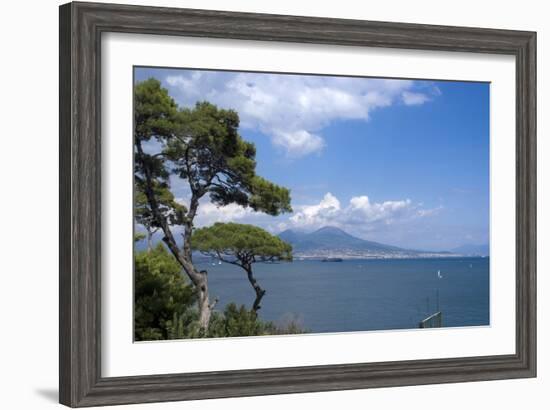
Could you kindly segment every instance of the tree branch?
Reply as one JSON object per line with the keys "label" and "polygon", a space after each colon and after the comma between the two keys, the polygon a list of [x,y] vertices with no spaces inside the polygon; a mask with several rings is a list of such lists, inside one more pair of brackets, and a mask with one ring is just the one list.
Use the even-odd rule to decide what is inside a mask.
{"label": "tree branch", "polygon": [[225,259],[227,258],[223,257],[220,251],[216,251],[216,255],[218,258],[220,260],[226,263],[238,266],[243,267],[238,261],[239,260],[232,261],[234,260]]}
{"label": "tree branch", "polygon": [[153,178],[149,168],[145,162],[145,155],[142,148],[140,139],[136,139],[135,142],[136,147],[145,178],[144,191],[150,207],[156,221],[162,230],[164,234],[163,240],[176,259],[181,263],[185,271],[191,280],[195,285],[199,286],[201,280],[200,275],[195,274],[192,267],[185,263],[186,261],[182,260],[177,244],[166,219],[161,213],[159,209],[159,204],[153,190]]}
{"label": "tree branch", "polygon": [[213,301],[209,305],[209,309],[212,311],[216,305],[218,303],[219,299],[218,297],[215,297]]}

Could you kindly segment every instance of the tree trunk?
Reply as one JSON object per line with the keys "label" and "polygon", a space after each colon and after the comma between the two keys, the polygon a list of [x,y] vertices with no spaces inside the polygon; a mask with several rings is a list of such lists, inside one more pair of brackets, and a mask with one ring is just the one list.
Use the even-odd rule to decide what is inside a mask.
{"label": "tree trunk", "polygon": [[182,250],[184,256],[187,260],[192,261],[191,239],[193,228],[193,220],[196,214],[199,205],[197,196],[193,194],[191,198],[189,208],[184,225],[183,239],[184,239]]}
{"label": "tree trunk", "polygon": [[201,283],[199,286],[199,322],[200,326],[203,331],[207,331],[209,324],[210,319],[213,306],[210,305],[209,293],[208,289],[207,272],[202,270],[200,273],[202,277]]}
{"label": "tree trunk", "polygon": [[[199,323],[203,332],[207,331],[209,324],[211,313],[217,301],[210,303],[207,275],[207,271],[198,271],[192,263],[191,259],[187,257],[176,247],[175,252],[173,249],[172,251],[181,266],[190,279],[197,291],[198,297]],[[167,242],[165,237],[164,239],[170,249],[172,245]]]}
{"label": "tree trunk", "polygon": [[[198,199],[194,194],[192,197],[184,232],[184,242],[183,249],[179,249],[167,221],[161,213],[159,209],[159,204],[152,188],[153,182],[148,166],[143,167],[146,182],[145,187],[145,194],[152,212],[164,235],[163,240],[183,269],[197,290],[199,298],[198,306],[200,327],[203,332],[207,331],[212,310],[216,301],[212,304],[210,304],[206,271],[199,272],[192,264],[192,254],[190,244],[194,218],[198,207]],[[140,158],[144,159],[144,153],[140,142],[136,140],[136,147]]]}
{"label": "tree trunk", "polygon": [[182,253],[182,258],[188,266],[183,268],[193,272],[193,277],[197,279],[193,281],[198,292],[199,299],[198,303],[199,311],[199,321],[201,329],[205,332],[208,328],[212,311],[217,301],[216,299],[212,304],[210,301],[209,295],[207,271],[206,270],[198,271],[194,266],[192,262],[192,257],[191,238],[193,230],[193,220],[196,214],[199,203],[199,198],[193,193],[190,202],[189,210],[187,214],[187,220],[184,225]]}
{"label": "tree trunk", "polygon": [[261,307],[260,303],[262,299],[266,292],[264,289],[262,289],[253,275],[252,268],[251,264],[248,264],[243,267],[247,273],[248,279],[254,290],[256,294],[256,297],[253,304],[252,308],[253,312],[257,312]]}
{"label": "tree trunk", "polygon": [[147,253],[151,253],[153,247],[152,243],[152,239],[153,235],[152,231],[149,226],[146,228],[147,232]]}

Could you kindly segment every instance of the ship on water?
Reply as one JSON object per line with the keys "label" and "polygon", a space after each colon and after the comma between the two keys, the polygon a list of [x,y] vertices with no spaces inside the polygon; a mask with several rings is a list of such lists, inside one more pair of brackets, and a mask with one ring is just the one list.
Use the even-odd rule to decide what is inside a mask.
{"label": "ship on water", "polygon": [[320,261],[325,262],[342,262],[343,260],[342,258],[334,257],[326,257],[328,258],[324,258]]}

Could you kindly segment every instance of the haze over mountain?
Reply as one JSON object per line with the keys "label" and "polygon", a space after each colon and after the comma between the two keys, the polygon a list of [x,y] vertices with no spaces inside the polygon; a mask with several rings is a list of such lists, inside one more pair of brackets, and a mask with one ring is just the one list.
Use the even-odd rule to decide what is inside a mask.
{"label": "haze over mountain", "polygon": [[451,252],[458,253],[463,255],[472,256],[489,256],[490,253],[489,244],[483,244],[477,245],[471,244],[467,244],[451,249]]}
{"label": "haze over mountain", "polygon": [[311,258],[320,258],[333,257],[353,259],[351,258],[385,258],[438,257],[461,256],[451,252],[437,252],[414,250],[401,248],[372,241],[365,240],[355,237],[336,227],[327,226],[310,233],[301,232],[289,229],[281,232],[278,236],[293,246],[293,252],[296,257]]}
{"label": "haze over mountain", "polygon": [[[389,258],[426,258],[472,256],[489,256],[489,244],[478,245],[472,244],[467,244],[445,251],[429,251],[408,249],[359,238],[349,234],[340,228],[330,226],[326,226],[312,232],[306,232],[288,229],[278,234],[280,238],[293,246],[293,254],[295,258],[309,258],[313,259],[336,258],[348,259]],[[136,250],[141,251],[146,249],[146,241],[138,241],[135,245]],[[199,259],[206,259],[199,252],[194,256]],[[161,240],[157,236],[153,241],[155,245]]]}

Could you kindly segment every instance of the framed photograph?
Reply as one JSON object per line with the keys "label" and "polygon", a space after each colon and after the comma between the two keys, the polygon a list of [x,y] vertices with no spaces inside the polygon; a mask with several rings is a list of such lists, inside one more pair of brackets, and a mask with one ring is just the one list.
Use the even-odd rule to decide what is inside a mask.
{"label": "framed photograph", "polygon": [[60,7],[60,403],[73,407],[536,377],[536,32],[87,3],[70,3]]}

